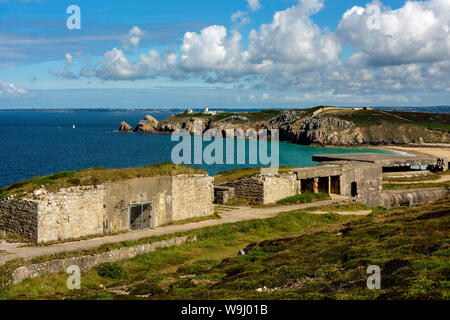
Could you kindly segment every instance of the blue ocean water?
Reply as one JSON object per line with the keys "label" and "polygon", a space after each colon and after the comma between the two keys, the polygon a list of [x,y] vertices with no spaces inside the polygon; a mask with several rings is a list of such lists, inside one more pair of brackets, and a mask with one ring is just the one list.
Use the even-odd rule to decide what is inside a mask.
{"label": "blue ocean water", "polygon": [[[125,121],[134,126],[144,117],[146,113],[134,112],[88,111],[58,112],[17,112],[1,111],[0,116],[0,148],[1,152],[0,171],[0,187],[8,185],[29,178],[55,173],[61,171],[96,167],[115,168],[133,167],[171,161],[171,150],[178,142],[171,142],[171,135],[142,135],[134,133],[119,133],[117,129],[121,121]],[[280,147],[280,166],[306,166],[315,164],[311,158],[313,154],[363,152],[387,152],[379,150],[359,148],[344,148],[304,146],[281,142]],[[211,176],[219,172],[238,168],[259,166],[247,164],[241,165],[196,165],[207,170]],[[154,113],[153,116],[159,120],[166,118],[171,113]]]}

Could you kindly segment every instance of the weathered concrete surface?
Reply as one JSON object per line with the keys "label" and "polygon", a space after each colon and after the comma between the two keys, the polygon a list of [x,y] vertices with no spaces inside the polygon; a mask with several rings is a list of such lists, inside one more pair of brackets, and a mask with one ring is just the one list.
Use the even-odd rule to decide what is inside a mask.
{"label": "weathered concrete surface", "polygon": [[450,191],[444,188],[427,188],[425,189],[397,190],[384,191],[381,196],[381,205],[388,209],[396,207],[405,206],[417,206],[425,204],[428,202],[435,201],[445,197]]}
{"label": "weathered concrete surface", "polygon": [[[357,163],[353,162],[348,164],[343,165],[343,173],[341,177],[341,195],[351,197],[354,202],[365,205],[375,207],[379,206],[381,201],[382,183],[382,170],[380,166],[368,163]],[[356,196],[352,196],[352,184],[356,183]]]}
{"label": "weathered concrete surface", "polygon": [[[429,175],[432,173],[428,170],[412,170],[412,171],[392,172],[384,172],[383,175],[383,179],[385,180],[403,178],[409,178],[424,177]],[[417,183],[417,181],[413,181],[411,182]]]}
{"label": "weathered concrete surface", "polygon": [[222,219],[217,219],[179,225],[173,225],[152,229],[138,230],[126,233],[85,240],[56,244],[45,246],[12,248],[0,253],[0,265],[17,258],[21,258],[28,260],[41,256],[45,256],[52,255],[64,252],[77,252],[96,248],[104,244],[128,241],[134,241],[145,238],[190,231],[212,226],[250,220],[271,218],[276,216],[281,213],[296,210],[322,206],[341,204],[348,201],[348,197],[335,196],[330,200],[320,201],[312,203],[272,207],[268,208],[250,208],[244,207],[231,211],[220,213]]}
{"label": "weathered concrete surface", "polygon": [[300,184],[295,173],[290,174],[270,175],[266,175],[261,177],[264,183],[264,204],[276,203],[277,201],[300,193]]}
{"label": "weathered concrete surface", "polygon": [[153,202],[154,217],[153,218],[153,227],[171,222],[171,218],[172,208],[171,201],[167,201],[171,196],[172,177],[153,177],[151,178],[142,178],[129,180],[106,185],[106,192],[104,202],[106,209],[104,220],[104,229],[105,233],[111,233],[130,230],[130,203]]}
{"label": "weathered concrete surface", "polygon": [[38,235],[37,242],[59,241],[63,240],[80,238],[86,236],[103,234],[103,219],[105,212],[104,204],[105,190],[105,186],[91,186],[87,187],[76,187],[64,189],[60,189],[58,193],[50,193],[46,195],[45,199],[37,200],[38,206]]}
{"label": "weathered concrete surface", "polygon": [[203,217],[213,214],[214,190],[213,182],[214,178],[207,175],[179,175],[172,178],[172,221],[179,221],[197,217]]}
{"label": "weathered concrete surface", "polygon": [[18,284],[28,278],[36,278],[48,274],[63,272],[66,272],[69,267],[73,265],[78,266],[81,272],[89,271],[93,267],[102,263],[119,261],[121,260],[130,259],[139,255],[155,251],[155,249],[173,246],[178,246],[184,243],[188,240],[188,237],[180,237],[162,241],[130,247],[127,247],[99,254],[65,259],[57,259],[42,263],[34,264],[20,267],[13,271],[11,284]]}
{"label": "weathered concrete surface", "polygon": [[425,156],[409,156],[390,154],[362,153],[358,154],[335,154],[313,155],[313,161],[321,162],[328,161],[354,161],[374,163],[384,168],[396,168],[416,166],[429,166],[436,169],[438,171],[446,171],[448,168],[448,159],[444,158]]}

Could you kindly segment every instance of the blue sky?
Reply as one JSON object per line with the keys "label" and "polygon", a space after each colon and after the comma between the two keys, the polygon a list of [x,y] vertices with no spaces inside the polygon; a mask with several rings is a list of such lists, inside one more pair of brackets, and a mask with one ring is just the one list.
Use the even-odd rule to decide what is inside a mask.
{"label": "blue sky", "polygon": [[[133,0],[123,1],[0,0],[0,108],[128,107],[133,108],[201,107],[205,105],[220,108],[289,107],[307,107],[321,104],[344,105],[449,105],[450,79],[449,33],[450,0],[408,1],[306,0],[233,0],[229,1]],[[81,30],[68,30],[66,7],[77,4],[81,11]]]}

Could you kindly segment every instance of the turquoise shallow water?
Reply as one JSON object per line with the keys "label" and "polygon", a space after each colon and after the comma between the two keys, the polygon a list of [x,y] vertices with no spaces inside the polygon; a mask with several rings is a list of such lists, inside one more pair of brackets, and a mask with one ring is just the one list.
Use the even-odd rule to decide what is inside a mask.
{"label": "turquoise shallow water", "polygon": [[[123,134],[116,131],[121,121],[127,121],[130,125],[134,126],[144,117],[145,113],[131,112],[122,112],[78,111],[75,112],[0,112],[0,148],[1,152],[0,171],[0,186],[5,186],[21,180],[66,170],[73,170],[96,167],[117,168],[140,166],[171,161],[171,150],[178,142],[171,142],[171,135],[143,135],[132,133]],[[344,148],[304,146],[281,142],[280,147],[280,166],[306,166],[316,164],[311,159],[313,154],[364,152],[387,152],[382,150],[359,148]],[[194,165],[203,168],[212,175],[222,171],[245,167],[254,167],[259,165],[249,165],[247,153],[247,163],[242,165]],[[152,114],[159,120],[168,117],[169,113]],[[76,128],[71,128],[74,123]],[[204,145],[210,144],[206,141]]]}

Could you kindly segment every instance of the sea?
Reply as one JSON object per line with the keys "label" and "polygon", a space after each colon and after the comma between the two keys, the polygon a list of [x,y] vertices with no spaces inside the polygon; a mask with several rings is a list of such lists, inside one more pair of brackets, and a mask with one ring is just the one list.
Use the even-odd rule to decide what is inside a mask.
{"label": "sea", "polygon": [[[171,140],[171,135],[145,135],[134,133],[119,133],[118,128],[122,120],[134,127],[149,112],[98,110],[89,111],[72,110],[61,111],[0,111],[0,188],[26,179],[56,173],[61,171],[91,168],[122,168],[142,166],[171,161],[172,148],[179,143]],[[312,155],[316,154],[337,153],[362,153],[366,152],[391,153],[388,151],[370,148],[347,148],[304,146],[285,142],[281,142],[279,146],[279,165],[284,166],[308,166],[316,164],[312,159]],[[204,164],[192,165],[205,169],[211,176],[220,172],[240,168],[261,166],[261,163],[251,164],[247,153],[245,164],[214,164],[210,165]],[[151,113],[156,119],[161,120],[173,114],[170,110],[165,112]],[[211,142],[205,142],[205,146]]]}

